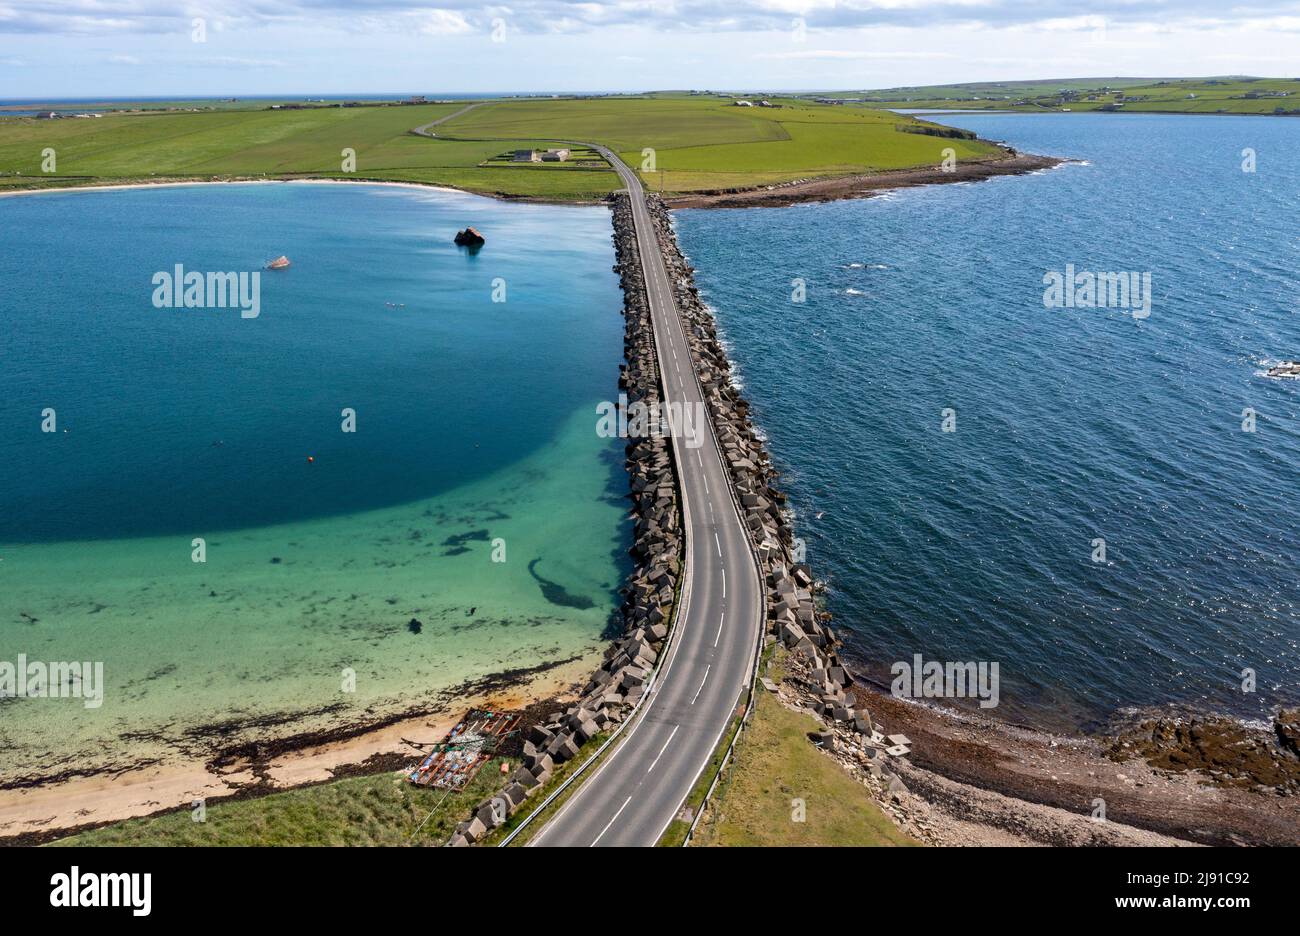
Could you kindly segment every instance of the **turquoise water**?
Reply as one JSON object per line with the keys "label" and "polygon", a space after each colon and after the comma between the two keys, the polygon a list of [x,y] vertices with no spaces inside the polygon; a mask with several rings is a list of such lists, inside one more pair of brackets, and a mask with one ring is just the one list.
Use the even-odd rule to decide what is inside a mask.
{"label": "turquoise water", "polygon": [[[942,120],[1026,150],[1086,160],[1037,175],[900,191],[876,198],[782,209],[679,212],[678,230],[707,300],[715,308],[760,425],[766,430],[815,568],[832,581],[829,604],[860,662],[884,678],[893,660],[998,661],[1002,715],[1059,727],[1087,723],[1119,707],[1176,701],[1255,717],[1300,697],[1300,545],[1295,528],[1300,452],[1300,383],[1261,375],[1270,360],[1299,358],[1300,166],[1291,156],[1300,142],[1298,121],[1249,117],[946,115]],[[1155,299],[1148,319],[1120,309],[1045,308],[1043,276],[1069,264],[1078,270],[1151,272]],[[807,282],[807,303],[790,302],[795,277]],[[1256,433],[1241,432],[1242,410],[1257,410]],[[943,410],[956,410],[956,433],[941,432]],[[1241,171],[1245,148],[1256,151],[1256,173]],[[1256,671],[1256,692],[1242,692],[1242,673]],[[1092,561],[1098,538],[1106,540],[1106,562]]]}
{"label": "turquoise water", "polygon": [[[0,201],[6,248],[0,258],[5,328],[0,340],[0,460],[0,659],[104,661],[105,702],[93,712],[73,700],[5,701],[0,778],[195,753],[206,726],[230,722],[225,742],[336,726],[457,698],[448,691],[495,674],[594,652],[618,603],[628,541],[621,444],[595,436],[595,405],[613,394],[623,331],[607,209],[505,204],[464,194],[393,187],[284,184],[192,187],[31,196]],[[281,253],[292,258],[290,270],[262,273],[260,316],[245,320],[236,309],[155,309],[151,277],[160,270],[251,271]],[[488,245],[475,255],[451,245],[453,232],[469,223],[485,233]],[[344,407],[356,411],[356,432],[342,432]],[[192,562],[195,537],[206,541],[206,563]],[[356,672],[356,692],[341,692],[343,670]],[[45,408],[56,411],[55,433],[41,432]],[[504,281],[504,302],[492,301],[497,280]]]}

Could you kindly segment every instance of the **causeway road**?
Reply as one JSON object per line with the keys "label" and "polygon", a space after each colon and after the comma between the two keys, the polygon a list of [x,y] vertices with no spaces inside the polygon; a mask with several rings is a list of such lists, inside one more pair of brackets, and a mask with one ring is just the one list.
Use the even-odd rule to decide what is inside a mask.
{"label": "causeway road", "polygon": [[[658,674],[633,724],[596,769],[529,843],[536,846],[654,846],[680,811],[735,715],[750,678],[763,620],[763,595],[758,570],[710,421],[706,417],[690,439],[674,431],[672,444],[680,481],[687,543],[681,602],[671,638],[663,653]],[[651,313],[665,404],[681,403],[693,414],[704,401],[639,177],[613,151],[594,145],[617,171],[629,193]]]}

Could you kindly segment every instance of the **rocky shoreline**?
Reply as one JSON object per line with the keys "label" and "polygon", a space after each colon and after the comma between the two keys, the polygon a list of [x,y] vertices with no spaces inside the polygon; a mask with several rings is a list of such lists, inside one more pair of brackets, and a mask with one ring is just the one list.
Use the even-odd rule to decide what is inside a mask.
{"label": "rocky shoreline", "polygon": [[950,172],[938,167],[925,167],[837,177],[807,179],[756,188],[703,191],[666,198],[665,204],[671,209],[688,208],[784,207],[805,203],[869,197],[885,190],[927,185],[978,181],[1001,176],[1029,174],[1053,168],[1069,161],[1061,158],[1019,153],[1008,148],[1007,155],[996,159],[958,163]]}

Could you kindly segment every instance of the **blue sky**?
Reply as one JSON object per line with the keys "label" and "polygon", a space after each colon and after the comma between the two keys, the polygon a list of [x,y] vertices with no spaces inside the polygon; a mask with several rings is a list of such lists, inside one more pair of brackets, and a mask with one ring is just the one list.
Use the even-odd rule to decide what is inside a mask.
{"label": "blue sky", "polygon": [[982,80],[1116,75],[1165,76],[1242,74],[1300,78],[1300,1],[1162,0],[1042,0],[617,0],[610,2],[535,0],[493,4],[454,1],[435,7],[392,0],[224,0],[180,5],[142,0],[0,0],[0,98],[142,95],[650,90],[667,88],[850,89]]}

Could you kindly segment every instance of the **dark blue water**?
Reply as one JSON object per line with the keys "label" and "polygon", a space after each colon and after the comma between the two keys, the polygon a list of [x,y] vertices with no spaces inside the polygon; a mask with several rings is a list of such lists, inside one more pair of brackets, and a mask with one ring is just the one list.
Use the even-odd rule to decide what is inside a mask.
{"label": "dark blue water", "polygon": [[[0,201],[5,248],[0,254],[0,428],[0,543],[24,543],[246,528],[363,511],[428,498],[512,465],[554,440],[573,415],[608,397],[621,348],[620,303],[606,209],[510,205],[479,197],[375,186],[281,184],[30,195]],[[291,257],[290,270],[261,273],[261,313],[245,320],[237,309],[155,309],[152,276],[180,264],[197,271],[254,271],[280,253]],[[468,224],[486,233],[488,245],[476,255],[452,245],[454,231]],[[41,433],[41,412],[48,407],[57,412],[56,434]],[[342,432],[342,409],[356,410],[356,433]],[[494,280],[504,282],[504,302],[493,302]]]}
{"label": "dark blue water", "polygon": [[[829,605],[858,658],[880,675],[896,660],[999,661],[1003,715],[1051,725],[1077,725],[1121,707],[1177,701],[1252,716],[1300,696],[1300,543],[1295,530],[1300,489],[1300,383],[1261,376],[1266,361],[1300,357],[1300,162],[1300,121],[1246,117],[969,115],[942,119],[1026,150],[1087,160],[1039,175],[903,191],[868,200],[775,209],[680,212],[677,226],[771,444],[815,568],[832,582]],[[1118,309],[1045,309],[1042,277],[1071,263],[1079,270],[1151,272],[1155,298],[1149,319]],[[791,280],[807,281],[807,303],[791,303]],[[940,432],[945,407],[957,412],[957,432]],[[1242,432],[1242,410],[1257,410],[1257,432]],[[1244,148],[1256,150],[1257,172],[1241,171]],[[1257,671],[1257,692],[1240,689],[1246,668]],[[1106,563],[1092,561],[1097,538],[1106,540]]]}

